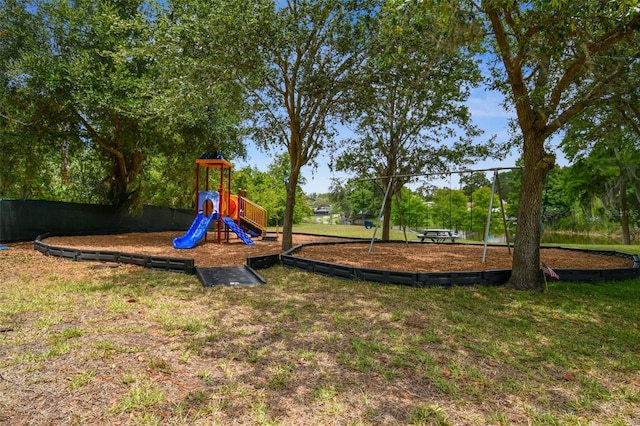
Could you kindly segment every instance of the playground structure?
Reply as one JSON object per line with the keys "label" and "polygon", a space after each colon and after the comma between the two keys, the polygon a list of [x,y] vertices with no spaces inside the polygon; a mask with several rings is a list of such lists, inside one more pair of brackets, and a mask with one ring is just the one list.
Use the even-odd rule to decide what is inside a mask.
{"label": "playground structure", "polygon": [[[247,252],[246,263],[242,266],[221,266],[215,259],[216,267],[201,267],[195,265],[195,259],[174,257],[175,253],[168,249],[164,256],[158,255],[157,244],[152,244],[152,254],[141,252],[121,252],[98,246],[94,249],[77,248],[47,244],[43,239],[50,237],[48,233],[36,236],[34,248],[44,254],[77,261],[112,262],[135,265],[152,269],[196,274],[204,286],[222,285],[237,286],[263,284],[267,282],[255,271],[278,264],[323,275],[377,282],[423,287],[435,286],[446,287],[457,285],[502,285],[508,280],[512,270],[495,268],[491,269],[479,268],[457,271],[424,271],[422,267],[401,269],[380,269],[384,262],[367,265],[362,256],[358,257],[359,263],[347,262],[335,263],[306,256],[299,252],[303,246],[321,245],[324,253],[341,244],[369,244],[369,254],[373,243],[347,238],[342,241],[310,242],[299,244],[282,254],[262,251],[252,246]],[[248,200],[240,190],[237,196],[231,194],[231,164],[222,159],[197,159],[196,164],[196,216],[186,234],[174,239],[174,246],[194,247],[202,238],[206,239],[209,225],[214,222],[218,243],[224,239],[229,240],[229,233],[234,232],[248,245],[253,245],[252,235],[265,237],[266,211]],[[615,256],[628,259],[633,266],[598,269],[593,269],[590,262],[587,269],[565,269],[554,266],[554,270],[561,281],[593,282],[632,279],[640,276],[640,260],[637,255],[619,252],[555,247],[565,250],[568,256],[582,251],[609,257]],[[445,231],[452,242],[441,246],[465,247],[453,241],[455,237],[451,230],[428,230],[423,233],[425,238],[438,238],[441,231]],[[218,191],[210,190],[210,169],[219,171]],[[201,170],[206,170],[204,189],[201,190]],[[226,255],[232,252],[222,245],[218,250]],[[405,240],[402,245],[394,244],[405,250],[410,243]],[[483,263],[485,263],[487,244],[483,248]],[[208,254],[204,263],[217,256]],[[415,245],[423,248],[427,246],[416,241]],[[237,244],[233,249],[240,249],[243,245]],[[390,252],[384,261],[394,256]],[[433,259],[427,259],[427,263],[433,263]],[[402,265],[407,267],[407,262],[403,261]],[[494,180],[498,179],[494,170]],[[8,247],[0,245],[0,250]],[[436,231],[435,237],[429,234]],[[386,244],[401,243],[393,241]]]}
{"label": "playground structure", "polygon": [[[201,158],[196,160],[196,187],[195,191],[196,201],[196,216],[192,224],[185,234],[173,240],[173,247],[179,249],[189,249],[195,247],[201,239],[207,240],[207,232],[213,221],[218,243],[224,241],[229,242],[230,231],[236,234],[241,241],[248,245],[254,245],[252,237],[262,237],[266,234],[267,215],[265,209],[247,199],[242,190],[238,190],[237,195],[231,194],[231,178],[232,164],[221,158]],[[218,171],[218,191],[210,190],[211,179],[216,173],[210,173],[211,170]],[[204,169],[204,189],[201,189],[201,169]]]}

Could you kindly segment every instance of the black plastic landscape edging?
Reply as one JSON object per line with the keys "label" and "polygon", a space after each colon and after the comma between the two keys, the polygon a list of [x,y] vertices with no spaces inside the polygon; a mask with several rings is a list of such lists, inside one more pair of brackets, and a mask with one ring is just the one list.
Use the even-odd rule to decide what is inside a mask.
{"label": "black plastic landscape edging", "polygon": [[276,265],[281,263],[280,254],[269,254],[263,255],[250,257],[246,258],[246,265],[251,268],[255,270],[261,269],[265,269]]}
{"label": "black plastic landscape edging", "polygon": [[[511,274],[511,269],[476,271],[437,272],[408,272],[366,268],[362,268],[300,257],[295,255],[303,246],[347,244],[356,243],[369,244],[369,239],[346,239],[342,241],[305,243],[297,245],[283,254],[270,254],[246,258],[246,265],[253,270],[264,269],[279,264],[292,268],[296,268],[321,275],[352,280],[361,280],[417,287],[442,287],[483,285],[500,286],[507,282]],[[97,250],[85,250],[48,245],[41,240],[53,235],[45,234],[38,236],[34,243],[34,248],[46,255],[77,261],[109,262],[131,264],[157,270],[196,274],[195,259],[153,256],[131,253]],[[561,281],[594,283],[593,282],[626,280],[640,277],[640,259],[637,255],[623,252],[550,246],[543,247],[572,251],[579,251],[599,255],[623,257],[633,261],[633,266],[629,268],[601,269],[554,269]],[[404,241],[389,241],[388,243],[406,244]]]}
{"label": "black plastic landscape edging", "polygon": [[[76,261],[84,261],[107,262],[130,264],[152,269],[191,274],[196,274],[195,260],[191,258],[178,258],[146,255],[140,254],[101,250],[87,250],[48,245],[43,240],[52,236],[74,236],[87,235],[82,232],[71,232],[62,234],[47,233],[36,236],[33,248],[48,256],[54,256]],[[267,254],[258,256],[248,257],[245,265],[252,270],[265,269],[281,263],[281,254]],[[110,232],[100,232],[96,234],[127,233],[127,229],[117,229]],[[345,237],[332,237],[339,239],[343,239],[347,242],[360,241],[367,241]],[[314,234],[299,234],[303,235],[316,235]]]}
{"label": "black plastic landscape edging", "polygon": [[37,237],[34,243],[34,249],[48,256],[54,256],[76,261],[90,261],[119,263],[136,265],[151,269],[158,270],[191,274],[195,274],[195,264],[194,259],[188,258],[181,258],[165,257],[112,251],[76,249],[49,245],[41,241],[52,235],[44,234]]}
{"label": "black plastic landscape edging", "polygon": [[595,249],[584,249],[569,247],[561,247],[544,247],[547,248],[556,248],[571,251],[579,251],[587,253],[605,256],[615,256],[625,258],[633,261],[633,266],[629,268],[595,269],[554,269],[562,281],[577,282],[589,282],[591,283],[605,281],[618,281],[640,277],[640,258],[634,254],[624,252]]}
{"label": "black plastic landscape edging", "polygon": [[[360,240],[332,242],[315,242],[299,244],[284,253],[280,256],[283,265],[292,268],[296,268],[321,275],[349,279],[356,279],[376,282],[418,287],[441,287],[481,285],[498,286],[505,284],[511,276],[511,269],[476,271],[435,272],[408,272],[379,269],[363,268],[327,262],[302,257],[295,255],[305,246],[346,244],[367,242]],[[633,266],[629,268],[603,269],[595,270],[573,269],[554,269],[561,281],[578,282],[618,281],[640,277],[640,258],[635,254],[613,251],[544,246],[543,248],[549,248],[578,251],[594,254],[616,256],[633,260]],[[389,241],[388,243],[406,243],[403,241]]]}

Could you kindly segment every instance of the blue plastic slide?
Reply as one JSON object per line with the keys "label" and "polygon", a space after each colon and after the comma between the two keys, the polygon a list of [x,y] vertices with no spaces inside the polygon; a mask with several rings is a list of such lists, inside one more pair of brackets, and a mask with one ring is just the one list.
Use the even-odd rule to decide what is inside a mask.
{"label": "blue plastic slide", "polygon": [[206,217],[202,211],[200,211],[194,220],[188,231],[183,236],[174,238],[173,243],[173,247],[177,249],[190,249],[196,246],[196,245],[206,234],[208,228],[211,221],[217,219],[218,214],[214,213]]}
{"label": "blue plastic slide", "polygon": [[254,245],[254,242],[249,235],[246,234],[238,225],[238,224],[228,217],[223,217],[223,221],[228,228],[232,231],[247,245]]}
{"label": "blue plastic slide", "polygon": [[[219,207],[219,193],[215,191],[201,191],[198,195],[198,208],[199,212],[187,232],[181,237],[174,238],[173,243],[173,247],[177,249],[190,249],[196,246],[199,241],[205,237],[208,228],[212,220],[218,220],[218,213],[215,209]],[[240,239],[247,245],[254,245],[254,241],[229,217],[223,217],[222,219],[226,226],[232,231],[237,234]],[[205,216],[204,211],[206,210],[205,205],[209,201],[214,211],[210,216]]]}

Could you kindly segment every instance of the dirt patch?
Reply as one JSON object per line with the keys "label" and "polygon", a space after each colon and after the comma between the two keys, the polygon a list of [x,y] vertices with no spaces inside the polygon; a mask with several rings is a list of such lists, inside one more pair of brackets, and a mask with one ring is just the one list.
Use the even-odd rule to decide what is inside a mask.
{"label": "dirt patch", "polygon": [[[488,247],[485,262],[483,262],[483,245],[412,243],[375,243],[372,252],[368,253],[370,244],[366,242],[344,244],[344,239],[306,235],[294,235],[294,245],[310,242],[334,241],[342,244],[306,246],[295,255],[302,257],[334,263],[371,268],[413,272],[468,271],[507,269],[511,267],[512,257],[506,247]],[[255,246],[248,246],[235,238],[218,244],[214,235],[210,234],[207,242],[202,242],[191,250],[173,249],[172,240],[180,233],[165,232],[161,233],[136,233],[101,236],[51,237],[43,241],[50,245],[84,249],[117,251],[121,252],[194,259],[197,267],[233,266],[245,264],[248,257],[282,252],[281,241],[256,241]],[[541,248],[541,260],[553,268],[598,269],[626,268],[633,265],[631,260],[616,256],[601,255],[579,251]]]}

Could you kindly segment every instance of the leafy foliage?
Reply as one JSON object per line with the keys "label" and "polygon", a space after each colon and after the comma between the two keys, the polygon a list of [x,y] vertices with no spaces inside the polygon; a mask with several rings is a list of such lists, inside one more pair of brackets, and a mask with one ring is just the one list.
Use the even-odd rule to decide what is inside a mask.
{"label": "leafy foliage", "polygon": [[[127,203],[135,207],[148,200],[175,205],[186,205],[188,197],[183,196],[186,181],[192,182],[188,168],[201,153],[213,146],[230,154],[242,154],[244,150],[238,139],[238,106],[231,109],[230,105],[243,105],[238,91],[232,91],[234,102],[230,101],[221,79],[215,84],[210,82],[206,89],[181,82],[194,80],[166,77],[172,73],[185,76],[191,64],[189,54],[176,46],[184,39],[169,37],[181,32],[181,21],[170,21],[167,9],[161,9],[153,2],[141,0],[92,2],[82,0],[75,2],[41,0],[34,2],[9,1],[10,12],[1,15],[0,28],[20,27],[21,31],[5,30],[11,48],[2,51],[8,65],[4,70],[3,115],[11,119],[0,124],[16,160],[18,174],[3,173],[0,189],[5,193],[28,197],[51,197],[73,201]],[[167,192],[163,180],[177,183],[172,194]],[[19,186],[17,176],[33,176]],[[146,182],[149,195],[146,199],[142,192]],[[59,178],[52,170],[60,166]],[[48,180],[47,185],[39,184],[40,180]]]}
{"label": "leafy foliage", "polygon": [[426,227],[427,215],[428,207],[426,201],[420,196],[407,188],[403,188],[401,197],[395,200],[392,210],[392,220],[395,225],[403,225],[407,228],[417,230]]}
{"label": "leafy foliage", "polygon": [[[629,244],[631,240],[631,222],[637,222],[637,207],[640,202],[640,191],[638,190],[640,159],[638,154],[640,131],[638,124],[640,116],[636,117],[634,112],[635,106],[629,103],[626,97],[614,97],[608,103],[590,109],[591,114],[573,120],[569,131],[562,142],[562,147],[567,156],[574,162],[573,170],[574,180],[570,186],[574,191],[575,198],[591,203],[599,197],[610,210],[616,212],[622,227],[624,244]],[[637,87],[631,87],[628,98],[637,98]],[[594,216],[602,217],[602,213]]]}
{"label": "leafy foliage", "polygon": [[[286,195],[285,178],[289,175],[288,168],[288,158],[284,155],[280,155],[270,164],[266,172],[259,171],[255,168],[247,167],[234,172],[232,191],[242,190],[247,192],[247,198],[261,206],[267,210],[269,226],[281,226],[284,216],[286,200]],[[300,223],[304,217],[308,216],[312,213],[306,203],[298,203],[294,210],[293,223]],[[304,200],[304,195],[300,186],[297,189],[297,197]]]}
{"label": "leafy foliage", "polygon": [[444,188],[436,191],[433,197],[433,202],[430,208],[429,216],[430,220],[430,224],[438,228],[453,229],[462,229],[464,223],[469,214],[467,208],[467,204],[468,200],[462,191],[449,188]]}
{"label": "leafy foliage", "polygon": [[[471,142],[480,132],[470,124],[469,112],[463,103],[468,96],[470,87],[479,81],[479,72],[470,52],[461,47],[466,31],[457,32],[463,25],[461,16],[450,16],[451,20],[445,19],[447,8],[430,3],[431,9],[415,8],[408,4],[400,7],[394,2],[389,2],[379,12],[375,34],[368,39],[369,59],[360,70],[360,81],[350,89],[343,113],[344,119],[355,126],[355,136],[348,141],[337,158],[336,168],[363,176],[381,177],[377,184],[386,189],[392,176],[402,176],[394,178],[390,190],[389,199],[395,198],[405,184],[411,180],[410,175],[418,173],[446,171],[454,164],[464,164],[488,153]],[[385,207],[385,224],[383,228],[383,239],[388,238],[390,204]]]}
{"label": "leafy foliage", "polygon": [[252,96],[253,114],[252,137],[261,147],[283,147],[289,155],[290,173],[288,177],[286,206],[283,229],[283,249],[291,248],[292,217],[296,202],[296,190],[302,166],[313,163],[320,151],[332,144],[335,134],[333,126],[340,100],[345,92],[347,82],[363,62],[367,52],[361,46],[377,2],[363,1],[318,0],[292,0],[268,13],[261,32],[262,36],[257,45],[261,56],[261,63],[265,65],[257,85],[253,86]]}

